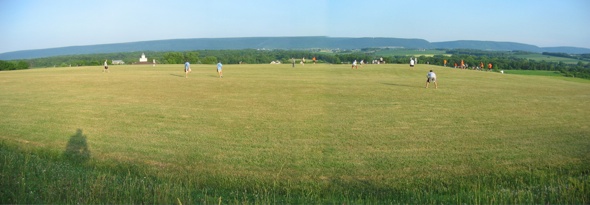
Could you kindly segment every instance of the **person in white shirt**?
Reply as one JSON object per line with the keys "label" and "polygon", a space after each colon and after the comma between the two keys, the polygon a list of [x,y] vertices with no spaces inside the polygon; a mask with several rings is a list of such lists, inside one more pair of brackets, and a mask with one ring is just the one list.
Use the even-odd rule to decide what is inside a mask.
{"label": "person in white shirt", "polygon": [[109,72],[108,68],[108,64],[106,59],[104,62],[104,68],[103,72],[107,72],[108,73]]}
{"label": "person in white shirt", "polygon": [[438,87],[436,80],[436,74],[432,71],[434,70],[430,70],[430,71],[427,75],[426,88],[428,88],[430,82],[433,82],[435,85],[435,89],[439,88]]}

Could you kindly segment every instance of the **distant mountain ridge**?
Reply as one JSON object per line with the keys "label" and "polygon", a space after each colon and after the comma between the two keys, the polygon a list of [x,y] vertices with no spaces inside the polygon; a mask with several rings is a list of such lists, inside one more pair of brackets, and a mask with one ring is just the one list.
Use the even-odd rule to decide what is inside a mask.
{"label": "distant mountain ridge", "polygon": [[590,53],[590,49],[586,48],[570,47],[550,47],[544,48],[532,45],[512,42],[474,41],[461,40],[461,41],[431,42],[421,39],[385,38],[351,38],[316,36],[310,36],[308,37],[255,37],[233,38],[205,38],[183,39],[160,40],[94,45],[76,46],[31,50],[9,52],[0,54],[0,60],[28,59],[67,55],[91,54],[98,53],[110,53],[144,51],[178,51],[201,50],[223,50],[246,49],[310,49],[314,48],[323,49],[347,49],[380,48],[385,47],[396,48],[419,49],[469,49],[488,50],[509,51],[516,50],[534,52],[555,52],[575,54]]}
{"label": "distant mountain ridge", "polygon": [[538,53],[545,52],[544,49],[533,45],[519,43],[509,42],[480,41],[466,40],[459,40],[461,41],[456,41],[438,42],[432,43],[435,48],[458,49],[474,49],[483,50],[506,51],[511,51],[516,50],[523,51],[536,52]]}

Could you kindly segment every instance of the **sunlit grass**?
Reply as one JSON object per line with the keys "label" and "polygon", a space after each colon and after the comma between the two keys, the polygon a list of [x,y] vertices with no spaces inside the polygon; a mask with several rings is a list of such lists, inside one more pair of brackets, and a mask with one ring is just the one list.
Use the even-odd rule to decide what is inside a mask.
{"label": "sunlit grass", "polygon": [[[590,83],[565,81],[560,77],[543,77],[462,70],[422,65],[412,69],[405,65],[368,65],[353,71],[348,65],[307,64],[293,68],[289,65],[225,65],[223,79],[219,79],[212,65],[193,65],[193,72],[185,79],[181,65],[135,66],[111,66],[111,73],[103,73],[100,67],[41,69],[0,73],[0,140],[4,141],[2,156],[2,176],[11,179],[8,187],[22,190],[2,190],[3,196],[11,196],[3,203],[154,203],[201,202],[216,203],[220,200],[229,203],[251,202],[290,203],[312,202],[339,203],[402,202],[413,203],[588,203],[590,130],[587,124],[589,113],[586,105],[590,100]],[[425,89],[425,75],[432,68],[438,75],[439,89]],[[43,188],[57,186],[83,191],[63,196]],[[63,168],[68,181],[55,176]],[[37,192],[46,197],[30,198],[29,191]],[[16,179],[22,175],[22,181],[36,186],[24,186]],[[46,174],[34,167],[47,167]]]}
{"label": "sunlit grass", "polygon": [[558,71],[548,71],[530,70],[504,70],[504,73],[507,74],[529,75],[546,76],[563,76],[563,74]]}
{"label": "sunlit grass", "polygon": [[530,60],[551,62],[563,62],[567,64],[576,64],[581,61],[581,62],[588,63],[587,61],[570,58],[560,57],[544,55],[539,53],[536,53],[532,54],[522,54],[516,55],[516,57],[530,59]]}

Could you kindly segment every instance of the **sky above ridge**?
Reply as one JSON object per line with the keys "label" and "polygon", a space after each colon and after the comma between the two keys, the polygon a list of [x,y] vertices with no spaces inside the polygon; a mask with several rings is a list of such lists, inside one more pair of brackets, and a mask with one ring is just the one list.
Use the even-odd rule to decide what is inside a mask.
{"label": "sky above ridge", "polygon": [[315,36],[346,37],[383,37],[424,39],[431,42],[462,40],[475,40],[525,43],[542,47],[569,46],[590,48],[590,0],[442,0],[365,0],[361,1],[343,0],[252,0],[248,1],[226,0],[203,1],[199,0],[83,0],[0,0],[0,53],[23,50],[156,40],[191,38]]}

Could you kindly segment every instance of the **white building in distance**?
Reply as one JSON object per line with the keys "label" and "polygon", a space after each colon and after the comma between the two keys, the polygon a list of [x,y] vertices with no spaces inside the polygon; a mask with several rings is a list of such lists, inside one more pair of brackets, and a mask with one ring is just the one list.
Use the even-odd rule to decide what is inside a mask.
{"label": "white building in distance", "polygon": [[148,59],[146,58],[144,53],[142,53],[140,60],[139,58],[139,63],[147,63],[148,61]]}
{"label": "white building in distance", "polygon": [[112,64],[115,65],[121,65],[126,63],[122,60],[112,60]]}

